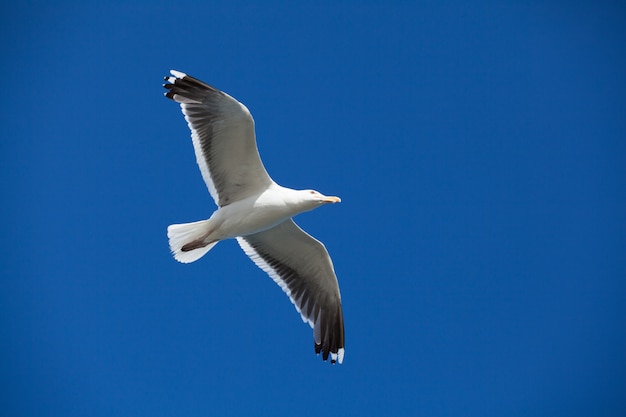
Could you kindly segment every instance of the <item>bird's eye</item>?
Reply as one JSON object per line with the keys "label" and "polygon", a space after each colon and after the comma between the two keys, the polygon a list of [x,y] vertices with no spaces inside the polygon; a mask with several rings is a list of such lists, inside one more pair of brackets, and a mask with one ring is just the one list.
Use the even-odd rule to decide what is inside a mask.
{"label": "bird's eye", "polygon": [[312,195],[316,194],[316,192],[314,191],[310,191],[311,196]]}

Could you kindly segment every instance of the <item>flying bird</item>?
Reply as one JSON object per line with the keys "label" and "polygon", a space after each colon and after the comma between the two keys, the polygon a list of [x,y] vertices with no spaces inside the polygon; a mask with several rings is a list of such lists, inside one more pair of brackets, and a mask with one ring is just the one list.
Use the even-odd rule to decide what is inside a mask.
{"label": "flying bird", "polygon": [[253,118],[246,106],[227,94],[180,71],[170,70],[171,76],[165,77],[166,97],[179,103],[190,130],[196,157],[202,176],[218,208],[208,219],[190,223],[170,225],[167,230],[170,249],[175,259],[183,263],[194,262],[204,255],[221,240],[235,238],[247,256],[275,281],[289,297],[304,321],[312,327],[315,352],[322,355],[324,362],[330,357],[332,363],[344,361],[344,326],[340,292],[332,262],[324,245],[297,226],[291,217],[327,204],[340,202],[340,197],[326,196],[315,190],[296,190],[280,186],[273,181],[265,169],[259,155],[256,143]]}

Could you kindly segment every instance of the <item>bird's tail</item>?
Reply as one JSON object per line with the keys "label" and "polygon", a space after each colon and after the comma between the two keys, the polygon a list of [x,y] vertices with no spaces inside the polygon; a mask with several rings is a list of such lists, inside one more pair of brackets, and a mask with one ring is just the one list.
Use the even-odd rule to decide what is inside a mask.
{"label": "bird's tail", "polygon": [[205,241],[211,231],[210,219],[189,223],[169,225],[167,232],[170,249],[175,259],[180,262],[185,263],[190,263],[196,261],[204,255],[214,246],[219,242],[217,241]]}

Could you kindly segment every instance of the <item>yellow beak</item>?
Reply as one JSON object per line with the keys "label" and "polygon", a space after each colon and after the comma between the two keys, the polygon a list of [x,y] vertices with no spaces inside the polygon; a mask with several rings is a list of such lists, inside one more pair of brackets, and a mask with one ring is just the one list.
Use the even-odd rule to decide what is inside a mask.
{"label": "yellow beak", "polygon": [[341,199],[339,197],[333,196],[326,196],[325,198],[324,196],[323,202],[330,203],[336,203],[341,202]]}

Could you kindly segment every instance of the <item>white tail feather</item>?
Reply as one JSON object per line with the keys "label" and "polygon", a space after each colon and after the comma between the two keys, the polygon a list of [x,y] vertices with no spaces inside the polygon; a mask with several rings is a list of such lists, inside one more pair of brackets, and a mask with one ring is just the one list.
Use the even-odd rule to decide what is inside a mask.
{"label": "white tail feather", "polygon": [[210,219],[189,223],[169,225],[167,232],[170,249],[175,259],[182,263],[190,263],[196,261],[204,255],[214,246],[219,242],[217,241],[211,242],[203,246],[191,250],[183,251],[183,246],[206,238],[210,231]]}

